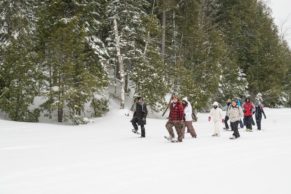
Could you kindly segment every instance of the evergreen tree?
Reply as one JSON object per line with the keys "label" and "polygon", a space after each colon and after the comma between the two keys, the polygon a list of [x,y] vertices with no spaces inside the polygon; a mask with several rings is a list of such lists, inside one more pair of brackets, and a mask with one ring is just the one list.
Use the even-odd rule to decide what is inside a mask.
{"label": "evergreen tree", "polygon": [[0,48],[1,52],[0,61],[0,109],[8,114],[8,115],[12,120],[21,121],[38,121],[39,110],[31,108],[35,97],[38,93],[38,79],[40,74],[38,66],[36,65],[38,56],[35,50],[34,40],[35,22],[34,8],[35,2],[31,1],[21,2],[23,1],[8,1],[4,0],[0,2],[0,30]]}
{"label": "evergreen tree", "polygon": [[164,100],[165,95],[168,93],[169,89],[167,83],[165,82],[166,76],[165,72],[166,70],[166,66],[161,55],[160,50],[160,38],[161,28],[159,24],[158,18],[154,14],[154,10],[157,5],[157,1],[153,1],[151,5],[151,9],[147,11],[148,15],[142,18],[143,22],[144,29],[147,35],[145,42],[141,59],[141,61],[137,61],[133,67],[130,75],[132,80],[135,84],[135,91],[139,96],[144,96],[151,108],[156,111],[161,110],[161,109],[165,103]]}
{"label": "evergreen tree", "polygon": [[190,1],[192,2],[185,1],[179,5],[178,19],[178,28],[180,32],[182,41],[178,57],[178,63],[172,70],[174,79],[175,79],[174,83],[178,89],[179,93],[185,96],[188,96],[191,102],[193,102],[193,107],[201,109],[206,106],[209,101],[217,91],[219,79],[221,72],[220,62],[223,57],[224,50],[221,35],[212,24],[211,17],[207,14],[209,7],[208,1]]}
{"label": "evergreen tree", "polygon": [[39,110],[31,108],[35,98],[38,94],[38,81],[41,75],[40,69],[35,65],[38,60],[38,56],[31,44],[31,40],[30,37],[24,36],[19,36],[18,39],[12,41],[9,45],[5,50],[4,55],[4,61],[1,67],[1,72],[0,76],[4,87],[1,92],[0,101],[0,107],[3,111],[7,113],[12,120],[19,121],[38,121],[39,114]]}
{"label": "evergreen tree", "polygon": [[93,98],[95,92],[107,84],[107,76],[102,65],[100,63],[98,56],[94,52],[86,40],[86,30],[84,22],[79,17],[85,9],[80,8],[80,4],[74,1],[55,1],[45,5],[40,13],[40,19],[38,24],[43,67],[46,74],[46,82],[44,93],[47,97],[47,101],[42,105],[50,112],[57,110],[59,123],[63,121],[63,117],[68,118],[77,124],[84,122],[80,114],[84,111],[84,104]]}
{"label": "evergreen tree", "polygon": [[286,69],[286,62],[282,61],[280,53],[284,50],[281,42],[279,38],[277,29],[275,25],[268,9],[263,2],[254,0],[239,1],[225,0],[217,0],[219,7],[216,22],[220,25],[220,29],[225,35],[225,41],[232,53],[230,60],[235,64],[237,64],[242,74],[246,75],[248,86],[246,94],[254,95],[259,92],[263,93],[265,96],[265,103],[269,105],[275,105],[282,92],[282,83]]}
{"label": "evergreen tree", "polygon": [[249,67],[247,73],[250,85],[250,91],[255,94],[259,92],[263,93],[265,97],[265,103],[272,106],[279,104],[279,98],[282,94],[283,88],[283,81],[288,68],[288,63],[286,60],[285,49],[279,37],[277,28],[274,23],[270,12],[264,4],[260,2],[257,4],[256,15],[256,26],[257,36],[255,42],[255,46],[253,50],[253,55],[254,61],[253,65]]}

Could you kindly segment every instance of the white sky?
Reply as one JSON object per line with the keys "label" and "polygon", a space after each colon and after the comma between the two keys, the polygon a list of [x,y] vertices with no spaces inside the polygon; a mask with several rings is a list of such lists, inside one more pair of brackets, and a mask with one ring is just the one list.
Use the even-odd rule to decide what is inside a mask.
{"label": "white sky", "polygon": [[291,0],[265,0],[265,1],[270,8],[272,9],[272,13],[274,20],[278,27],[281,36],[282,35],[283,35],[285,40],[287,40],[288,43],[290,48],[291,48]]}

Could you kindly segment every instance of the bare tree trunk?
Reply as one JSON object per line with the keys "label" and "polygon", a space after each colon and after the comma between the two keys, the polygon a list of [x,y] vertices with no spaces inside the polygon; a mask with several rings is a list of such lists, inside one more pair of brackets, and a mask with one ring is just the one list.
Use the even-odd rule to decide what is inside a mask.
{"label": "bare tree trunk", "polygon": [[172,38],[174,53],[174,63],[176,67],[177,63],[177,59],[176,46],[176,33],[177,35],[176,30],[176,21],[175,23],[176,15],[175,10],[173,10],[173,40]]}
{"label": "bare tree trunk", "polygon": [[[150,32],[148,31],[147,35],[147,39],[145,44],[144,53],[143,54],[145,58],[146,54],[148,46],[150,39]],[[151,15],[153,15],[155,6],[156,0],[154,0],[153,3],[152,8]]]}
{"label": "bare tree trunk", "polygon": [[162,46],[161,50],[162,54],[162,60],[164,64],[165,58],[165,40],[166,32],[165,34],[166,30],[166,10],[167,9],[163,8],[162,23]]}
{"label": "bare tree trunk", "polygon": [[124,70],[124,66],[123,61],[120,50],[120,38],[119,36],[117,22],[115,17],[114,19],[114,27],[115,37],[116,47],[118,62],[120,78],[121,87],[119,88],[121,89],[120,94],[121,101],[120,108],[122,109],[124,108],[125,100],[125,81],[124,77],[125,75]]}
{"label": "bare tree trunk", "polygon": [[63,91],[62,84],[62,80],[60,72],[59,73],[59,79],[58,88],[59,86],[58,90],[59,88],[58,95],[58,102],[59,100],[58,105],[58,122],[63,122],[63,105],[61,104],[62,100],[61,97],[62,99],[62,92],[63,94],[62,89]]}
{"label": "bare tree trunk", "polygon": [[[176,21],[175,23],[176,15],[175,10],[173,10],[172,20],[173,24],[172,23],[173,27],[173,32],[172,43],[172,47],[174,51],[174,68],[178,70],[179,66],[178,68],[177,61],[176,44]],[[177,73],[179,71],[175,71],[174,83],[174,87],[173,89],[175,93],[177,92],[178,88],[179,81]]]}

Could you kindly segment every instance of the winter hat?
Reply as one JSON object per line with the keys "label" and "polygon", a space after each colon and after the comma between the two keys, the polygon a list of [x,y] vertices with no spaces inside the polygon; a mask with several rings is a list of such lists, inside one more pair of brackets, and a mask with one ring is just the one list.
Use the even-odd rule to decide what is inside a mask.
{"label": "winter hat", "polygon": [[137,97],[138,102],[139,100],[143,100],[143,98],[139,96],[140,97]]}
{"label": "winter hat", "polygon": [[245,102],[249,102],[248,101],[250,102],[251,101],[250,97],[246,97]]}
{"label": "winter hat", "polygon": [[218,102],[215,101],[213,104],[213,106],[218,106]]}

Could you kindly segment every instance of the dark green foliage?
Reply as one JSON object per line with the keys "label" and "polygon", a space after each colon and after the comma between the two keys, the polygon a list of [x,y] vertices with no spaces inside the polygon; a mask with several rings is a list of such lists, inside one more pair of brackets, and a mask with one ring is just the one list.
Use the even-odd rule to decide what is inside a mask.
{"label": "dark green foliage", "polygon": [[0,105],[0,109],[7,113],[12,120],[19,121],[37,121],[39,115],[38,111],[35,112],[28,107],[33,104],[34,98],[38,94],[38,90],[37,81],[41,75],[38,68],[34,65],[38,62],[38,57],[37,53],[33,51],[29,38],[23,35],[18,38],[17,40],[13,40],[9,46],[5,49],[4,54],[4,62],[1,66],[1,73],[0,71],[1,83],[5,86],[1,90]]}
{"label": "dark green foliage", "polygon": [[283,53],[286,52],[283,42],[279,38],[277,28],[274,24],[273,20],[267,7],[260,1],[251,0],[241,1],[217,0],[218,4],[220,4],[220,9],[217,16],[217,21],[221,30],[225,35],[225,40],[232,53],[230,60],[234,63],[238,65],[245,77],[248,83],[248,87],[247,90],[249,94],[254,95],[261,91],[265,97],[265,105],[274,106],[281,103],[279,99],[283,91],[283,86],[282,81],[286,80],[286,74],[288,67],[287,62]]}
{"label": "dark green foliage", "polygon": [[107,76],[101,64],[97,55],[86,40],[86,36],[85,25],[79,16],[87,9],[80,9],[79,4],[72,1],[65,2],[61,1],[56,1],[51,4],[46,5],[43,9],[47,11],[46,14],[41,13],[39,23],[38,22],[40,43],[44,47],[40,50],[43,54],[42,60],[44,71],[49,72],[46,77],[45,93],[47,97],[47,102],[45,102],[45,106],[50,113],[56,109],[58,112],[58,121],[62,122],[64,117],[78,123],[82,122],[81,115],[84,110],[84,104],[89,101],[90,101],[94,93],[107,84]]}
{"label": "dark green foliage", "polygon": [[153,48],[149,48],[147,52],[146,58],[142,62],[138,63],[133,67],[131,75],[131,80],[136,84],[135,93],[139,96],[143,96],[147,103],[152,109],[157,111],[161,109],[164,102],[164,97],[168,91],[168,88],[164,81],[163,73],[165,69],[165,67],[162,62],[160,57]]}
{"label": "dark green foliage", "polygon": [[[54,119],[56,115],[59,122],[69,120],[75,124],[87,123],[86,113],[89,111],[85,104],[91,103],[95,116],[101,116],[108,111],[108,102],[103,99],[97,99],[93,97],[113,89],[123,93],[118,84],[125,80],[124,92],[133,91],[134,95],[143,96],[148,105],[154,110],[160,110],[165,103],[164,98],[167,93],[175,93],[182,97],[187,96],[195,109],[204,110],[212,100],[223,102],[228,98],[254,96],[259,92],[263,94],[264,104],[268,106],[291,106],[291,51],[287,44],[279,35],[268,8],[262,1],[252,0],[235,1],[231,0],[119,0],[95,0],[15,1],[1,0],[0,5],[0,107],[12,120],[23,121],[37,121],[41,114]],[[114,18],[117,23],[120,48],[117,49],[113,22]],[[123,62],[125,72],[120,73],[119,62]],[[108,88],[108,83],[118,83]],[[116,55],[120,49],[120,57]],[[43,99],[42,103],[35,99]]]}
{"label": "dark green foliage", "polygon": [[105,114],[105,113],[109,111],[108,106],[108,100],[107,100],[103,98],[99,99],[93,98],[91,102],[91,107],[93,108],[94,112],[94,117],[100,117]]}

